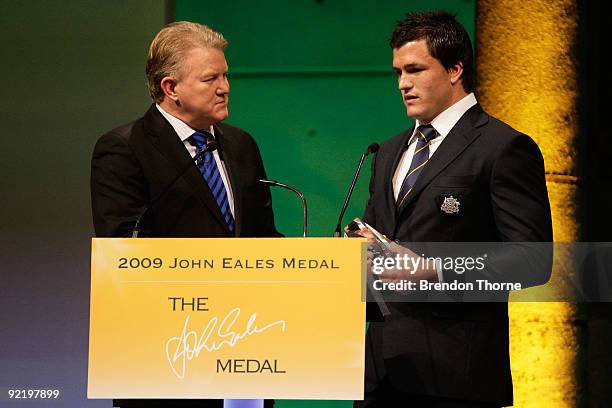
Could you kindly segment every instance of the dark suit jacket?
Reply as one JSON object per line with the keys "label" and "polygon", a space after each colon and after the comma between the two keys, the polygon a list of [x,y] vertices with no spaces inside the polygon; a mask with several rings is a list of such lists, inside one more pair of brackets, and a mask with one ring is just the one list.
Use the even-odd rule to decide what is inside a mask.
{"label": "dark suit jacket", "polygon": [[[383,143],[373,163],[370,196],[364,216],[365,221],[393,240],[421,242],[449,242],[552,241],[552,228],[542,155],[532,139],[485,113],[479,105],[475,105],[464,114],[431,157],[400,209],[396,212],[392,178],[413,130],[409,130]],[[375,388],[383,378],[396,388],[414,394],[480,401],[508,405],[512,404],[512,385],[509,360],[507,303],[391,303],[391,315],[383,322],[372,322],[367,334],[366,363],[366,392]],[[449,195],[461,198],[460,213],[451,216],[440,210],[440,198]],[[545,270],[533,277],[531,285],[548,281],[550,270]]]}
{"label": "dark suit jacket", "polygon": [[[92,160],[91,181],[92,208],[95,231],[98,237],[112,237],[129,236],[136,220],[152,198],[156,196],[167,187],[180,170],[192,160],[184,145],[174,130],[153,104],[142,118],[104,134],[98,141],[94,149]],[[237,128],[222,123],[215,125],[215,135],[219,145],[219,151],[227,170],[233,192],[236,228],[235,234],[231,234],[212,194],[195,163],[147,213],[143,219],[140,236],[167,237],[263,237],[280,235],[275,229],[269,188],[257,181],[266,175],[257,145],[249,134]]]}
{"label": "dark suit jacket", "polygon": [[[95,231],[98,237],[121,237],[130,236],[137,218],[145,209],[150,201],[168,186],[175,177],[192,159],[180,138],[153,104],[142,118],[104,134],[98,141],[94,149],[92,160],[91,181],[92,208]],[[195,163],[147,212],[141,223],[141,237],[260,237],[281,236],[275,229],[269,188],[257,180],[267,178],[259,151],[254,139],[247,133],[237,128],[224,124],[216,124],[215,134],[221,156],[225,163],[233,193],[235,214],[235,233],[231,234],[210,189],[204,180]],[[222,407],[222,401],[214,400],[114,400],[115,405],[126,407],[163,407],[167,406],[188,407]],[[266,407],[272,406],[273,401],[266,401]]]}

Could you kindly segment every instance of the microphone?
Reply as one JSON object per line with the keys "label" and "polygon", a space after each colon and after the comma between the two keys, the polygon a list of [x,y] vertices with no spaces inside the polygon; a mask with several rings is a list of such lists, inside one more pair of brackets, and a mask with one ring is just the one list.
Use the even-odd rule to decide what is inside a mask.
{"label": "microphone", "polygon": [[303,207],[303,237],[307,237],[308,214],[307,209],[307,203],[304,194],[296,188],[286,184],[279,182],[275,180],[263,179],[258,180],[264,184],[273,186],[282,187],[292,191],[293,192],[298,195],[302,203]]}
{"label": "microphone", "polygon": [[218,142],[213,140],[209,141],[204,149],[196,154],[191,161],[187,163],[167,185],[163,190],[150,200],[148,204],[138,217],[135,223],[134,227],[132,231],[132,238],[137,238],[139,233],[140,227],[140,223],[143,217],[151,207],[159,201],[170,189],[175,184],[178,179],[184,175],[194,162],[197,162],[204,154],[208,152],[212,152],[219,147]]}
{"label": "microphone", "polygon": [[346,210],[351,197],[363,164],[366,157],[369,155],[377,152],[379,148],[379,144],[374,142],[369,145],[365,152],[361,155],[359,163],[342,208],[340,213],[335,231],[333,237],[341,237],[341,229],[342,219]]}

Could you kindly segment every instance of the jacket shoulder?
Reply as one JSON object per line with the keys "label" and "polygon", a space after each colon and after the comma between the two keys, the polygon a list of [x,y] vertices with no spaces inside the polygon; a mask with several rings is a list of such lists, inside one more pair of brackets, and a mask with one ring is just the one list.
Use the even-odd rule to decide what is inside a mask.
{"label": "jacket shoulder", "polygon": [[105,133],[98,138],[98,144],[112,140],[128,144],[133,134],[134,128],[137,127],[139,122],[141,122],[142,118],[136,120],[119,126]]}
{"label": "jacket shoulder", "polygon": [[485,136],[489,143],[495,147],[497,151],[501,151],[511,146],[519,145],[531,149],[536,149],[539,153],[539,148],[534,140],[528,135],[519,131],[508,124],[488,114],[489,118],[487,123],[483,128],[482,134]]}

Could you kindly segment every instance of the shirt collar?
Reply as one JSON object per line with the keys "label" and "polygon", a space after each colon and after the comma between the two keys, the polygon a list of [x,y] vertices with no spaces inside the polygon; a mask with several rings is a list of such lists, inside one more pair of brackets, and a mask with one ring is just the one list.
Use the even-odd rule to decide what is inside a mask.
{"label": "shirt collar", "polygon": [[[445,137],[468,110],[477,103],[474,93],[470,93],[460,100],[442,112],[431,121],[431,124],[441,137]],[[424,124],[417,120],[415,122],[415,129]]]}
{"label": "shirt collar", "polygon": [[[175,131],[179,137],[182,142],[184,142],[196,132],[196,131],[188,125],[186,123],[165,111],[159,104],[156,104],[156,107],[162,115],[168,121]],[[211,124],[209,131],[208,132],[212,134],[214,139],[214,128]]]}

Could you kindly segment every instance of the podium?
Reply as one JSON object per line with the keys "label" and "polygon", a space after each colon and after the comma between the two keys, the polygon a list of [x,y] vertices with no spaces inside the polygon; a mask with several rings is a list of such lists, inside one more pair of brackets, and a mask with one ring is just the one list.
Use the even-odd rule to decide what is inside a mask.
{"label": "podium", "polygon": [[88,398],[265,399],[328,399],[346,400],[363,399],[365,322],[364,273],[365,239],[297,238],[93,238],[92,244]]}

